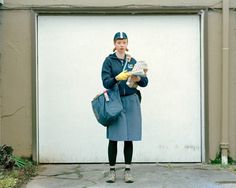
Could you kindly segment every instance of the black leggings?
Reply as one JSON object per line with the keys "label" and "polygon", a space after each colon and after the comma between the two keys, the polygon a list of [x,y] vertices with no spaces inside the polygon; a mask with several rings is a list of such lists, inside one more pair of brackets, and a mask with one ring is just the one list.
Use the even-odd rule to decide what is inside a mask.
{"label": "black leggings", "polygon": [[[115,141],[109,140],[108,148],[108,152],[109,164],[110,166],[114,166],[116,164],[117,150],[117,141]],[[132,141],[124,141],[124,152],[125,164],[131,164],[132,160],[133,150],[133,145]]]}

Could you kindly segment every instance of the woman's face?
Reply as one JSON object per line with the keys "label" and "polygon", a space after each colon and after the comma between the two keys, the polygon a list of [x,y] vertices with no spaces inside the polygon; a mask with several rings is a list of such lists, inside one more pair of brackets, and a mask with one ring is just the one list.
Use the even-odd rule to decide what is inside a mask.
{"label": "woman's face", "polygon": [[117,40],[116,40],[114,44],[117,51],[117,52],[121,53],[125,53],[126,50],[128,45],[128,40],[126,39],[119,39]]}

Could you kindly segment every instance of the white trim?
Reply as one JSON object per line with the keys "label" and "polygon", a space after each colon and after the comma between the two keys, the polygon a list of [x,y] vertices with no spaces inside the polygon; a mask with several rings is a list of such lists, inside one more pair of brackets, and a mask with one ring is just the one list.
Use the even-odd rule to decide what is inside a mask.
{"label": "white trim", "polygon": [[35,114],[35,119],[36,117],[35,123],[35,127],[34,129],[35,133],[34,135],[36,140],[35,143],[35,154],[34,154],[36,158],[35,160],[38,164],[39,162],[39,120],[38,109],[39,103],[38,86],[38,14],[35,14],[35,19],[34,17],[35,25],[35,60],[36,64],[35,67],[35,75],[36,79],[35,80],[36,89],[35,93],[36,95],[35,100],[36,98],[35,105],[36,109]]}
{"label": "white trim", "polygon": [[[204,105],[205,107],[204,92],[205,94],[204,87],[204,18],[205,14],[204,10],[199,11],[200,18],[199,16],[200,22],[199,26],[200,34],[200,63],[201,81],[200,79],[201,84],[200,88],[201,106],[201,162],[205,162],[205,114],[205,110]],[[36,75],[35,73],[36,79],[36,102],[35,100],[36,106],[36,123],[35,128],[36,134],[36,138],[32,138],[37,140],[35,141],[36,145],[34,146],[36,151],[36,162],[39,162],[39,113],[38,115],[39,109],[38,110],[39,105],[38,86],[38,14],[36,14],[35,19],[35,30],[36,58],[36,67],[35,65],[36,71],[35,69]],[[121,37],[123,37],[123,33],[121,32],[120,31]]]}
{"label": "white trim", "polygon": [[120,32],[120,38],[123,39],[123,34],[124,33]]}
{"label": "white trim", "polygon": [[205,14],[204,10],[202,10],[199,12],[200,18],[200,52],[201,58],[200,56],[201,63],[200,67],[201,67],[201,102],[201,156],[202,162],[204,162],[206,161],[205,156],[205,97],[204,92],[205,94],[204,85],[204,79],[205,81],[204,74],[204,20],[205,22],[204,18]]}

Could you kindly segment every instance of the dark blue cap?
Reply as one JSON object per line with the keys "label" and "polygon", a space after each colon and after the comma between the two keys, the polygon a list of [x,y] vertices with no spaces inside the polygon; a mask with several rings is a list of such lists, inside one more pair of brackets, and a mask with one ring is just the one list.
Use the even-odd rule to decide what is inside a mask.
{"label": "dark blue cap", "polygon": [[114,36],[114,40],[121,39],[128,39],[128,38],[125,32],[117,32]]}

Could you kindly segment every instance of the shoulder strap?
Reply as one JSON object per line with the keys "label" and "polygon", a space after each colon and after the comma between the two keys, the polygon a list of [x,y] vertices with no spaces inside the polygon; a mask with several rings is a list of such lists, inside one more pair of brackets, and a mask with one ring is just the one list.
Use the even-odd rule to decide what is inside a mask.
{"label": "shoulder strap", "polygon": [[128,62],[127,58],[125,58],[125,63],[123,69],[122,73],[124,70],[125,70]]}

